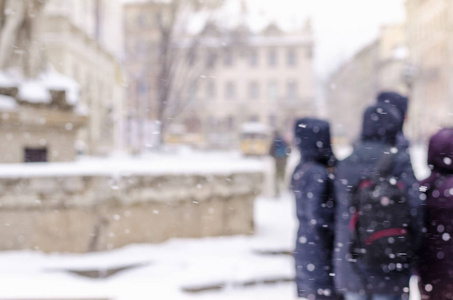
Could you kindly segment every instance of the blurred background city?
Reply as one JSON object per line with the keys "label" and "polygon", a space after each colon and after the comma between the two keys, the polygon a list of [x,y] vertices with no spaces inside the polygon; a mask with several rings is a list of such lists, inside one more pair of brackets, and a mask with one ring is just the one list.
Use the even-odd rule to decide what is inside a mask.
{"label": "blurred background city", "polygon": [[289,175],[299,159],[295,150],[289,155],[281,195],[275,190],[274,165],[269,153],[275,131],[291,145],[295,119],[311,116],[331,121],[334,147],[339,157],[344,157],[359,134],[363,109],[374,102],[378,91],[395,91],[409,97],[409,110],[404,130],[413,146],[413,162],[418,178],[427,174],[423,151],[429,136],[442,127],[453,126],[453,41],[451,34],[453,7],[451,1],[429,0],[316,0],[0,0],[0,139],[3,143],[0,158],[0,241],[0,275],[4,288],[0,288],[0,299],[149,299],[156,296],[166,299],[295,299],[291,253],[294,243],[296,223],[292,196],[286,189]]}

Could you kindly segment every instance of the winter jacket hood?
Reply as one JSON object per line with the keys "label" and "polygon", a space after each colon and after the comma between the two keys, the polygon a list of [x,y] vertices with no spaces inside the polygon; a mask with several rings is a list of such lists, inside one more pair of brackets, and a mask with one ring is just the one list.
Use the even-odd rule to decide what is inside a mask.
{"label": "winter jacket hood", "polygon": [[305,162],[311,161],[320,163],[327,166],[333,166],[336,160],[331,147],[331,138],[329,124],[328,122],[318,119],[312,118],[303,118],[296,121],[295,128],[295,143],[301,153],[302,159]]}
{"label": "winter jacket hood", "polygon": [[395,144],[397,133],[402,130],[403,121],[404,121],[401,115],[397,109],[391,106],[384,104],[377,104],[366,108],[363,119],[362,136],[362,141],[377,141],[392,145]]}
{"label": "winter jacket hood", "polygon": [[390,92],[386,91],[388,92],[382,92],[378,94],[377,99],[377,103],[380,104],[387,104],[394,107],[398,109],[398,110],[401,114],[403,119],[404,119],[407,113],[408,105],[408,98],[401,95],[395,92]]}
{"label": "winter jacket hood", "polygon": [[431,137],[429,144],[428,155],[428,163],[434,171],[441,173],[446,173],[453,174],[453,128],[444,128],[439,131]]}

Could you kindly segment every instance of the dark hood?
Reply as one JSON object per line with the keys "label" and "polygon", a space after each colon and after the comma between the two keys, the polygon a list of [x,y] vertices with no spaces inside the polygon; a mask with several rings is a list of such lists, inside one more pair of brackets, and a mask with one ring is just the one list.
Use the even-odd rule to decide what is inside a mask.
{"label": "dark hood", "polygon": [[433,170],[443,173],[453,173],[453,128],[444,128],[439,131],[431,137],[429,144],[428,155],[428,164],[432,166]]}
{"label": "dark hood", "polygon": [[325,121],[313,118],[303,118],[296,121],[295,126],[295,144],[301,153],[302,159],[304,162],[313,161],[329,166],[333,166],[336,160],[331,147],[331,140],[329,123]]}
{"label": "dark hood", "polygon": [[401,95],[395,92],[382,92],[378,94],[377,99],[377,103],[380,104],[387,104],[392,106],[398,109],[398,110],[402,115],[403,119],[404,119],[407,113],[408,105],[408,98]]}
{"label": "dark hood", "polygon": [[397,133],[402,130],[403,121],[404,121],[399,111],[395,108],[386,104],[377,104],[366,108],[363,119],[362,136],[362,141],[378,141],[393,145],[395,144]]}

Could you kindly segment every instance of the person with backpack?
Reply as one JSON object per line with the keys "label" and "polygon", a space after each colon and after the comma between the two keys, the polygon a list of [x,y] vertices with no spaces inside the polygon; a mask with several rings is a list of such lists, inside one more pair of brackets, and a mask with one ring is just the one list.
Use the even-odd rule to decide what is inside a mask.
{"label": "person with backpack", "polygon": [[421,182],[421,189],[426,196],[425,207],[425,224],[426,232],[424,233],[423,240],[419,256],[418,270],[419,276],[419,289],[423,299],[442,300],[453,299],[453,201],[453,128],[443,128],[430,138],[428,152],[428,163],[431,169],[431,175]]}
{"label": "person with backpack", "polygon": [[[395,107],[401,115],[401,117],[406,121],[408,106],[408,98],[401,95],[395,92],[388,91],[384,91],[379,93],[377,97],[377,104],[386,104]],[[402,150],[407,150],[409,147],[409,140],[405,137],[401,127],[401,130],[397,133],[396,144],[397,147]]]}
{"label": "person with backpack", "polygon": [[269,153],[273,158],[275,163],[275,174],[274,178],[275,192],[276,197],[280,196],[281,185],[284,184],[285,177],[285,173],[287,162],[288,155],[290,151],[288,144],[281,135],[278,131],[275,131],[273,139]]}
{"label": "person with backpack", "polygon": [[350,156],[337,164],[335,178],[336,213],[334,261],[335,287],[344,294],[346,300],[391,300],[408,299],[409,282],[415,258],[415,252],[420,242],[423,223],[420,197],[418,183],[414,175],[409,154],[395,146],[398,132],[401,131],[403,120],[400,113],[394,107],[383,104],[376,104],[365,109],[361,138]]}
{"label": "person with backpack", "polygon": [[312,118],[302,118],[295,123],[295,137],[294,142],[301,154],[301,161],[296,167],[292,176],[291,187],[295,195],[297,214],[299,223],[294,254],[295,262],[297,292],[298,296],[314,300],[314,299],[337,300],[342,298],[335,292],[332,274],[332,259],[334,224],[334,207],[332,171],[336,160],[331,148],[329,124],[325,121]]}

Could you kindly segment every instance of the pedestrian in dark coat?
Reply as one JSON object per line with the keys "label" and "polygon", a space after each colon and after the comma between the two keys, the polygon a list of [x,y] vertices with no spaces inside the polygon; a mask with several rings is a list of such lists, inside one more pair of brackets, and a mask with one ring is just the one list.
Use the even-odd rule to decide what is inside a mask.
{"label": "pedestrian in dark coat", "polygon": [[427,299],[440,300],[453,299],[453,188],[453,128],[447,128],[441,130],[431,137],[429,145],[428,156],[428,163],[432,171],[430,176],[421,182],[421,189],[426,193],[425,220],[426,231],[424,235],[420,253],[419,267],[418,268],[420,279],[420,291],[422,295],[422,299]]}
{"label": "pedestrian in dark coat", "polygon": [[384,274],[382,270],[367,269],[366,271],[360,271],[350,254],[351,237],[349,228],[349,223],[353,214],[351,192],[361,179],[365,178],[371,174],[383,155],[390,152],[395,153],[391,174],[404,184],[404,187],[408,193],[410,207],[411,221],[409,225],[409,233],[415,245],[419,244],[421,236],[422,225],[420,199],[418,184],[413,172],[409,154],[405,151],[398,150],[395,146],[397,133],[401,130],[403,121],[400,114],[392,106],[377,104],[366,109],[364,115],[361,139],[350,156],[337,164],[335,180],[336,209],[335,218],[336,222],[335,233],[334,267],[336,289],[345,294],[345,300],[360,299],[382,299],[389,300],[406,298],[409,288],[410,271],[403,273],[399,272],[395,274],[390,272]]}
{"label": "pedestrian in dark coat", "polygon": [[[377,103],[386,104],[390,105],[396,108],[399,112],[404,121],[406,119],[408,107],[408,98],[401,95],[395,92],[382,92],[378,94]],[[397,147],[402,150],[407,150],[409,147],[409,141],[404,135],[402,128],[397,134],[396,143]]]}
{"label": "pedestrian in dark coat", "polygon": [[297,121],[295,125],[295,143],[301,154],[301,161],[296,167],[292,177],[292,187],[296,200],[297,216],[299,220],[299,226],[294,254],[296,266],[296,280],[298,296],[310,299],[340,299],[334,290],[332,271],[333,230],[334,222],[333,217],[334,213],[333,184],[329,169],[335,165],[335,158],[331,148],[329,124],[321,120],[310,118],[304,118]]}
{"label": "pedestrian in dark coat", "polygon": [[277,130],[274,134],[274,136],[269,153],[274,159],[275,167],[274,176],[274,180],[275,194],[278,198],[280,195],[281,186],[285,183],[285,174],[288,156],[290,152],[290,149],[288,144],[282,136]]}

